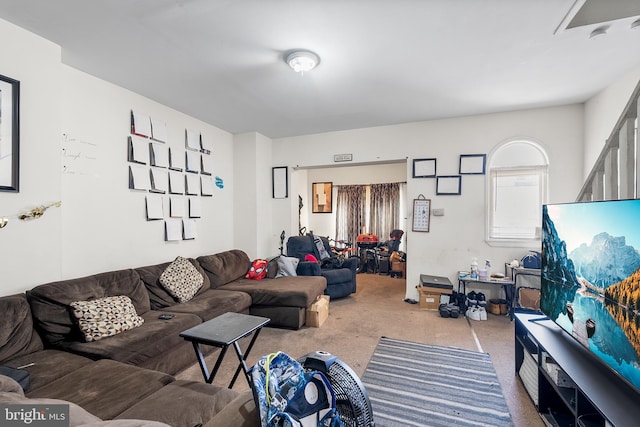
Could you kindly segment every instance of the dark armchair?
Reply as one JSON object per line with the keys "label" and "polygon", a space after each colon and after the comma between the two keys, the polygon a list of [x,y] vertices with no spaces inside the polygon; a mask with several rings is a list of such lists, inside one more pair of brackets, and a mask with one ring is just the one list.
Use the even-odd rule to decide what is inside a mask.
{"label": "dark armchair", "polygon": [[[319,260],[321,260],[320,254],[313,240],[313,236],[309,235],[307,236],[293,236],[288,239],[287,244],[287,256],[299,258],[300,262],[297,268],[297,274],[303,276],[321,275],[326,278],[327,284],[325,292],[332,299],[342,298],[356,292],[356,271],[359,260],[356,258],[352,258],[345,260],[340,268],[336,268],[330,263],[325,263],[322,267],[320,263],[305,261],[305,256],[309,254],[313,255]],[[327,238],[320,237],[327,252],[331,255],[331,250]]]}

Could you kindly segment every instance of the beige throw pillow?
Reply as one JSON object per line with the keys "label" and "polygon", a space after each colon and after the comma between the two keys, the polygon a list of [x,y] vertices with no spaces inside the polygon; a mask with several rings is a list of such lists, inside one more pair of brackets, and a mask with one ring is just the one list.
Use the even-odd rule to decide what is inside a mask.
{"label": "beige throw pillow", "polygon": [[77,320],[78,325],[87,342],[96,341],[111,336],[115,335],[142,325],[145,321],[137,313],[131,299],[126,295],[101,298],[87,301],[75,301],[70,304],[74,316]]}
{"label": "beige throw pillow", "polygon": [[164,270],[159,279],[161,284],[173,297],[177,298],[179,302],[183,303],[191,300],[202,286],[204,282],[204,278],[187,258],[178,257]]}

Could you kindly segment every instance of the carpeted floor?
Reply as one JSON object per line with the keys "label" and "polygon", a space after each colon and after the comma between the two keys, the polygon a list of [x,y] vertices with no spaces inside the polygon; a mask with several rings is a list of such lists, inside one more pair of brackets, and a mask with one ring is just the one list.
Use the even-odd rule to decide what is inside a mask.
{"label": "carpeted floor", "polygon": [[377,427],[400,427],[419,426],[442,427],[456,426],[479,427],[509,427],[513,425],[494,367],[488,354],[451,347],[435,346],[382,337],[366,369],[362,379],[370,398]]}
{"label": "carpeted floor", "polygon": [[[391,337],[395,339],[440,346],[450,346],[473,351],[485,352],[490,355],[498,376],[514,425],[518,427],[540,427],[544,426],[521,383],[514,374],[514,335],[513,324],[504,316],[494,316],[490,314],[487,321],[480,322],[468,321],[463,317],[455,319],[440,317],[437,311],[424,310],[415,305],[403,302],[405,294],[405,280],[372,274],[359,274],[357,293],[347,298],[331,301],[329,319],[319,328],[304,327],[296,331],[272,328],[263,329],[248,359],[250,367],[263,355],[278,351],[284,351],[296,358],[317,350],[323,350],[335,355],[344,361],[361,377],[381,337]],[[237,365],[237,360],[233,352],[228,351],[215,382],[219,384],[228,384]],[[203,380],[194,356],[194,364],[177,375],[178,379]],[[234,387],[235,391],[249,389],[241,377]],[[218,352],[207,356],[207,363],[212,367]],[[243,339],[242,346],[246,347],[249,339]]]}

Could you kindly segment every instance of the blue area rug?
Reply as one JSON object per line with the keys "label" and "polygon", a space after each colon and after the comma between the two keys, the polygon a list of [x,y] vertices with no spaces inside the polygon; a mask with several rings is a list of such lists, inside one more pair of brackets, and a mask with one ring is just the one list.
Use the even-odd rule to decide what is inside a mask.
{"label": "blue area rug", "polygon": [[362,378],[371,401],[376,427],[443,426],[496,427],[513,425],[495,370],[488,354],[449,347],[443,347],[397,340],[383,337],[379,342]]}

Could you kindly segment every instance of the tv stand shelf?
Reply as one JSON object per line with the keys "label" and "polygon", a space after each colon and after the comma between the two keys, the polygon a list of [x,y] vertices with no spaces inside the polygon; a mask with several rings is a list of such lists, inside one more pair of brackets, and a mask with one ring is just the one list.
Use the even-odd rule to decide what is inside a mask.
{"label": "tv stand shelf", "polygon": [[520,378],[546,424],[554,426],[608,426],[624,427],[640,425],[640,394],[552,321],[539,314],[515,313],[515,371]]}

